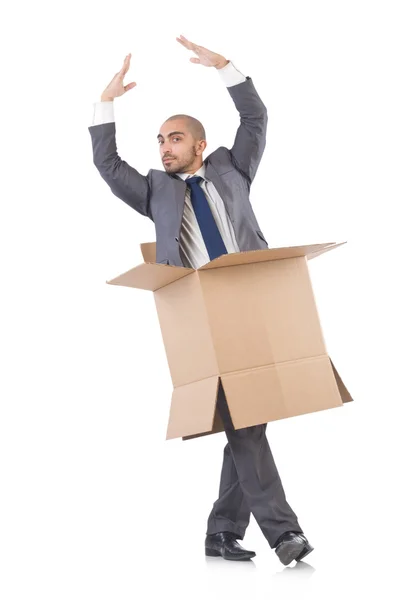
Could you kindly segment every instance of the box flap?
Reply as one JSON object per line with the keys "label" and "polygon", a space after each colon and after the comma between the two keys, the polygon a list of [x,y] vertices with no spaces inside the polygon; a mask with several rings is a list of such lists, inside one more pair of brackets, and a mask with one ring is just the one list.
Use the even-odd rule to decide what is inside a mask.
{"label": "box flap", "polygon": [[198,271],[222,267],[239,265],[258,262],[271,261],[289,258],[308,256],[314,253],[321,251],[326,248],[330,250],[337,245],[334,243],[323,243],[310,245],[257,250],[234,253],[223,255],[207,263],[198,269]]}
{"label": "box flap", "polygon": [[234,426],[237,429],[267,422],[341,406],[343,404],[328,356],[318,356],[307,359],[292,361],[271,366],[233,373],[221,376],[222,383]]}
{"label": "box flap", "polygon": [[309,260],[327,252],[331,250],[347,243],[348,242],[340,242],[342,243],[333,244],[326,247],[317,251],[315,251],[311,253],[307,256],[308,261]]}
{"label": "box flap", "polygon": [[154,263],[142,264],[110,280],[105,283],[116,285],[147,290],[154,291],[195,272],[194,269]]}
{"label": "box flap", "polygon": [[333,363],[331,359],[330,360],[333,371],[342,400],[344,403],[348,402],[353,401],[353,399],[347,389],[342,380]]}
{"label": "box flap", "polygon": [[145,263],[155,263],[156,261],[156,242],[151,242],[147,243],[144,243],[140,244],[141,252]]}
{"label": "box flap", "polygon": [[211,433],[213,429],[219,381],[219,376],[214,376],[206,379],[175,388],[172,397],[168,426],[166,440],[170,439],[204,433]]}
{"label": "box flap", "polygon": [[224,425],[221,417],[219,413],[218,409],[216,409],[214,421],[213,426],[211,431],[208,431],[204,433],[201,433],[188,436],[183,436],[182,440],[185,441],[191,439],[207,436],[211,434],[219,433],[224,431]]}

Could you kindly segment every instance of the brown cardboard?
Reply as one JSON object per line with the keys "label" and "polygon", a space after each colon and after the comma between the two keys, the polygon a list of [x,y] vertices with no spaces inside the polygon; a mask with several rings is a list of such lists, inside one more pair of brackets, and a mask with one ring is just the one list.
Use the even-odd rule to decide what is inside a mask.
{"label": "brown cardboard", "polygon": [[218,388],[221,380],[235,429],[339,406],[352,399],[327,353],[309,274],[307,261],[343,244],[328,243],[293,247],[259,250],[223,255],[196,270],[155,263],[155,244],[141,244],[144,263],[107,282],[113,284],[153,291],[174,390],[172,398],[166,439],[180,437],[187,439],[224,430],[216,406]]}

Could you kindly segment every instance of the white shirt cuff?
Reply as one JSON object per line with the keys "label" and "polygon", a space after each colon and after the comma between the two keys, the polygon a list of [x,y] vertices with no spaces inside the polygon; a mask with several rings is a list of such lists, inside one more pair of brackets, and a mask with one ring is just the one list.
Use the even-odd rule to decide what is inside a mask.
{"label": "white shirt cuff", "polygon": [[107,101],[105,102],[100,102],[94,103],[94,113],[93,118],[92,125],[97,125],[116,121],[115,120],[114,115],[114,101]]}
{"label": "white shirt cuff", "polygon": [[230,62],[224,67],[217,70],[220,76],[226,86],[229,87],[239,84],[245,81],[246,77],[239,71],[235,67],[232,62],[228,61]]}

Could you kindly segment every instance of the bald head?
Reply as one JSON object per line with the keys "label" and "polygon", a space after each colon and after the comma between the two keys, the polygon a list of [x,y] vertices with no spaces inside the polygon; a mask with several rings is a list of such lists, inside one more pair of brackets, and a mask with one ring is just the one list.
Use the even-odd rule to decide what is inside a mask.
{"label": "bald head", "polygon": [[206,140],[206,136],[204,128],[201,122],[195,118],[188,115],[182,114],[177,114],[179,115],[174,115],[170,117],[166,120],[166,123],[172,121],[180,120],[184,121],[187,129],[192,135],[195,141]]}

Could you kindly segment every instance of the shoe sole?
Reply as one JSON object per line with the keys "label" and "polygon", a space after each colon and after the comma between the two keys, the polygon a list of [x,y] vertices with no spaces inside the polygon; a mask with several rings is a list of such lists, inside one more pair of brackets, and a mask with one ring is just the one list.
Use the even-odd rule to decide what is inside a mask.
{"label": "shoe sole", "polygon": [[205,554],[206,556],[215,557],[220,557],[226,559],[224,560],[239,561],[247,561],[256,556],[256,553],[254,552],[249,553],[249,557],[248,554],[243,558],[244,557],[226,557],[222,555],[219,551],[211,549],[205,548]]}
{"label": "shoe sole", "polygon": [[306,544],[305,547],[302,552],[296,559],[297,562],[303,559],[304,558],[314,550],[314,549],[310,544]]}
{"label": "shoe sole", "polygon": [[300,561],[310,553],[314,548],[308,543],[303,545],[296,541],[292,541],[283,543],[276,553],[281,562],[286,566],[290,564],[293,560]]}

